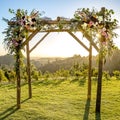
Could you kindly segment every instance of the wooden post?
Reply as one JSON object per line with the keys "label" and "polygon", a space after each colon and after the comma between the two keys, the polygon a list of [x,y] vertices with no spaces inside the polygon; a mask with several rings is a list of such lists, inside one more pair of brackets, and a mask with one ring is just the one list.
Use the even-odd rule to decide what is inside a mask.
{"label": "wooden post", "polygon": [[30,58],[29,45],[29,41],[26,46],[27,54],[27,68],[28,82],[28,88],[29,98],[32,98],[32,93],[31,80],[31,75],[30,62]]}
{"label": "wooden post", "polygon": [[[101,108],[101,101],[102,87],[102,79],[103,65],[103,45],[102,40],[103,42],[105,38],[101,36],[99,39],[100,43],[99,55],[99,59],[98,72],[98,79],[97,88],[96,103],[96,113],[100,114]],[[105,7],[102,7],[101,10],[103,21],[103,26],[105,26]]]}
{"label": "wooden post", "polygon": [[88,92],[87,99],[89,99],[90,101],[91,97],[91,74],[92,60],[92,45],[90,41],[89,55],[89,63],[88,76]]}
{"label": "wooden post", "polygon": [[20,109],[21,107],[21,101],[20,103],[21,95],[21,84],[20,71],[20,51],[19,47],[17,48],[16,49],[16,53],[17,51],[16,58],[16,71],[17,85],[17,108]]}
{"label": "wooden post", "polygon": [[103,64],[103,55],[102,51],[103,47],[102,49],[102,42],[100,46],[99,56],[99,60],[98,71],[98,75],[97,88],[96,102],[96,113],[100,113],[101,109],[101,98],[102,84],[102,78]]}

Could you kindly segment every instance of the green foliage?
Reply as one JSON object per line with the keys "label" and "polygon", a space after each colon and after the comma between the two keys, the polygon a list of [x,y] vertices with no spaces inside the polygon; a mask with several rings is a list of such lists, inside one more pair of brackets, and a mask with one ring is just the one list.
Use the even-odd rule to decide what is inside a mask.
{"label": "green foliage", "polygon": [[[101,39],[98,39],[98,41],[103,43],[106,42],[106,44],[105,46],[110,49],[110,46],[113,46],[112,39],[112,38],[117,35],[112,31],[116,28],[117,24],[117,20],[116,19],[112,19],[112,14],[114,14],[114,12],[113,10],[109,10],[103,7],[100,11],[96,11],[95,9],[90,10],[89,8],[78,9],[75,13],[74,16],[74,18],[70,20],[71,22],[72,23],[68,26],[67,27],[65,23],[66,19],[61,17],[60,17],[56,20],[58,20],[58,28],[62,29],[66,28],[70,28],[71,31],[71,29],[70,27],[76,26],[75,29],[76,30],[80,29],[79,28],[79,26],[83,28],[86,33],[87,31],[89,35],[90,32],[90,36],[94,37],[93,36],[98,38],[98,32],[100,35]],[[4,18],[2,19],[9,25],[8,27],[3,33],[7,34],[6,35],[4,42],[6,45],[6,46],[10,52],[11,53],[15,52],[16,54],[16,48],[22,48],[22,44],[25,38],[28,37],[28,34],[31,30],[40,29],[40,27],[44,27],[45,23],[46,24],[45,20],[42,21],[40,17],[41,15],[38,11],[34,10],[28,15],[28,14],[27,10],[19,9],[16,11],[9,9],[10,14],[14,14],[14,17],[9,20]],[[46,28],[48,29],[55,29],[57,26],[54,28],[53,26],[49,26],[47,23]]]}
{"label": "green foliage", "polygon": [[23,41],[24,43],[25,38],[27,38],[30,31],[31,30],[36,28],[37,26],[37,20],[38,20],[40,15],[38,11],[34,10],[30,13],[30,14],[29,16],[27,10],[19,9],[16,11],[15,11],[11,9],[9,9],[9,12],[12,14],[14,14],[14,17],[9,20],[4,18],[3,19],[6,23],[7,21],[8,26],[3,33],[6,34],[4,41],[4,42],[6,46],[6,47],[10,53],[14,53],[18,54],[17,53],[16,49],[18,48],[22,49],[23,48],[22,45]]}
{"label": "green foliage", "polygon": [[[60,17],[57,19],[58,23],[58,25],[55,25],[53,28],[52,24],[50,27],[49,25],[45,19],[43,21],[40,17],[40,15],[38,11],[34,10],[28,15],[28,12],[25,10],[19,9],[16,11],[9,9],[9,12],[15,15],[14,16],[14,17],[9,20],[4,18],[3,19],[6,23],[7,21],[8,26],[3,33],[7,34],[6,35],[4,41],[6,47],[11,54],[15,54],[16,60],[16,66],[15,64],[16,71],[16,75],[19,75],[20,73],[20,66],[22,63],[22,54],[21,49],[25,48],[24,47],[24,41],[29,37],[29,33],[33,32],[33,31],[42,29],[43,30],[51,29],[55,29],[57,28],[61,29],[61,30],[65,28],[66,29],[73,30],[75,31],[82,30],[83,36],[86,33],[93,39],[96,44],[98,44],[99,48],[102,48],[101,54],[105,57],[107,53],[108,54],[112,52],[110,51],[114,48],[113,39],[113,38],[117,36],[113,31],[117,26],[117,21],[116,19],[112,19],[112,14],[113,16],[114,12],[113,10],[109,10],[103,7],[102,7],[100,11],[96,11],[95,9],[90,10],[89,8],[85,9],[85,8],[77,10],[74,15],[74,18],[69,20],[70,24],[66,24],[65,21],[68,22],[65,18]],[[79,65],[80,64],[77,64],[73,66],[73,70],[69,73],[69,71],[64,69],[61,69],[61,71],[59,71],[59,75],[67,78],[71,72],[74,76],[78,76],[81,74],[86,76],[88,73],[88,65],[84,64],[83,65],[81,68]],[[38,72],[36,71],[32,71],[33,78],[38,80]],[[46,77],[49,77],[50,74],[49,73],[45,73]]]}
{"label": "green foliage", "polygon": [[49,71],[46,71],[43,76],[47,79],[51,76],[49,75],[51,75]]}
{"label": "green foliage", "polygon": [[[28,79],[28,77],[27,72],[26,72],[21,76],[21,80],[22,78],[26,83]],[[32,76],[31,75],[31,77],[32,77]]]}
{"label": "green foliage", "polygon": [[16,76],[16,75],[15,71],[11,70],[5,70],[5,77],[7,78],[9,82],[15,82]]}
{"label": "green foliage", "polygon": [[7,81],[7,79],[4,74],[4,71],[0,69],[0,82],[5,81]]}
{"label": "green foliage", "polygon": [[98,74],[98,70],[97,69],[93,67],[92,70],[92,76],[97,76]]}
{"label": "green foliage", "polygon": [[25,40],[26,39],[27,39],[29,34],[31,31],[32,30],[38,29],[37,21],[39,18],[39,12],[34,10],[30,13],[30,14],[29,16],[27,11],[22,9],[17,9],[19,10],[15,11],[11,9],[9,9],[9,12],[12,14],[14,14],[14,17],[9,20],[4,18],[3,19],[6,23],[7,21],[8,26],[3,33],[5,34],[4,43],[10,54],[14,54],[16,59],[15,70],[16,68],[16,75],[18,75],[20,70],[20,65],[22,65],[22,59],[23,61],[22,56],[23,58],[22,54],[21,49],[24,49],[24,45],[23,44]]}
{"label": "green foliage", "polygon": [[65,78],[69,77],[69,70],[66,70],[62,68],[63,69],[59,69],[59,70],[55,72],[55,75],[59,77],[65,77]]}
{"label": "green foliage", "polygon": [[38,71],[34,71],[33,73],[32,71],[32,76],[31,77],[36,80],[40,79],[39,78],[39,72]]}
{"label": "green foliage", "polygon": [[105,79],[106,80],[110,80],[110,75],[108,71],[103,71],[103,76]]}
{"label": "green foliage", "polygon": [[113,30],[117,28],[117,24],[118,22],[115,18],[114,20],[112,16],[114,13],[115,12],[111,9],[109,10],[103,7],[102,7],[100,11],[98,11],[94,9],[90,10],[89,8],[84,9],[86,8],[79,9],[76,11],[74,15],[76,19],[77,20],[82,24],[81,26],[84,31],[85,29],[85,32],[91,36],[92,36],[92,37],[99,46],[99,48],[102,44],[103,50],[102,48],[102,53],[105,58],[106,54],[110,54],[111,52],[115,47],[113,43],[113,38],[116,37],[117,37],[117,35]]}
{"label": "green foliage", "polygon": [[114,72],[113,70],[113,75],[118,79],[120,79],[120,71],[116,70]]}

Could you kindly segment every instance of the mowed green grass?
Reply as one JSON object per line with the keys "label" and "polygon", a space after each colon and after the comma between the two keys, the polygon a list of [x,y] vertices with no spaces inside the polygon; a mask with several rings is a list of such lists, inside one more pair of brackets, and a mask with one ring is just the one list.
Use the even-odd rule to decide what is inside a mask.
{"label": "mowed green grass", "polygon": [[0,120],[120,120],[120,80],[115,80],[103,81],[102,92],[102,97],[101,112],[100,116],[95,114],[96,94],[96,85],[97,87],[96,81],[92,80],[92,94],[91,101],[87,101],[87,79],[85,83],[83,80],[73,80],[70,78],[66,80],[65,79],[53,80],[52,79],[46,80],[41,79],[43,80],[36,81],[32,83],[32,92],[33,96],[32,99],[28,99],[28,85],[26,84],[21,86],[21,109],[17,110],[16,107],[16,86],[11,84],[5,85],[0,85]]}

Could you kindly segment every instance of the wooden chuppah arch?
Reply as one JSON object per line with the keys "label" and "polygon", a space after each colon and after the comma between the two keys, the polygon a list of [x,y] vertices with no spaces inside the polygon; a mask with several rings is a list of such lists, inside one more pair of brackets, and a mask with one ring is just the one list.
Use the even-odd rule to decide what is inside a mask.
{"label": "wooden chuppah arch", "polygon": [[[17,16],[15,17],[10,20],[4,19],[8,24],[9,26],[7,30],[5,31],[6,35],[6,37],[4,40],[10,52],[15,54],[16,58],[16,66],[17,86],[17,108],[20,108],[21,104],[20,99],[21,94],[20,77],[20,58],[21,50],[25,45],[27,49],[27,60],[28,70],[27,68],[28,73],[29,93],[29,98],[33,97],[32,96],[31,84],[30,71],[30,53],[40,42],[44,40],[44,39],[49,33],[50,32],[66,32],[68,33],[81,45],[89,52],[89,64],[88,85],[88,99],[92,98],[91,97],[91,67],[92,49],[92,45],[99,53],[99,57],[98,78],[97,96],[96,103],[96,112],[100,113],[101,97],[102,76],[102,71],[103,59],[104,55],[103,53],[109,50],[113,45],[112,39],[116,34],[112,31],[116,28],[117,24],[117,20],[112,20],[111,18],[111,14],[114,14],[113,10],[107,10],[107,9],[103,7],[100,11],[95,11],[94,8],[91,12],[88,8],[79,9],[75,12],[74,16],[75,17],[71,19],[67,19],[63,17],[59,17],[55,20],[52,20],[48,18],[41,18],[38,11],[32,11],[30,15],[28,16],[26,11],[18,9],[16,13],[16,15],[14,11],[11,10],[9,11]],[[47,32],[43,38],[30,50],[29,47],[29,41],[39,32]],[[75,32],[78,31],[82,33],[85,38],[90,42],[90,46],[89,48],[83,43],[80,40],[73,32]]]}
{"label": "wooden chuppah arch", "polygon": [[[60,30],[62,29],[50,30],[51,29],[47,30],[33,31],[33,32],[23,44],[26,45],[27,51],[26,50],[27,56],[27,63],[28,79],[28,86],[29,90],[28,88],[29,98],[33,97],[32,96],[32,92],[31,81],[31,77],[30,72],[31,74],[30,67],[30,54],[44,39],[50,34],[48,33],[55,32],[66,32],[74,38],[81,46],[89,52],[89,61],[88,76],[88,86],[87,99],[90,100],[91,98],[91,76],[92,60],[92,45],[98,52],[99,50],[99,49],[93,41],[91,35],[90,37],[87,33],[83,35],[88,39],[88,40],[90,44],[88,45],[90,45],[89,48],[76,36],[73,32],[68,29],[64,29]],[[33,46],[30,50],[29,47],[29,41],[31,41],[34,36],[38,33],[40,32],[48,32]],[[55,24],[58,24],[58,21],[53,21],[52,20],[52,24],[55,22]],[[79,32],[80,32],[84,30],[79,30]],[[47,21],[48,23],[50,22],[48,21]]]}
{"label": "wooden chuppah arch", "polygon": [[[66,32],[70,35],[84,48],[89,52],[89,61],[88,76],[88,90],[87,97],[90,101],[91,97],[91,66],[92,62],[91,64],[92,60],[92,45],[98,52],[99,50],[99,49],[95,43],[93,41],[91,36],[86,33],[83,32],[85,31],[81,28],[80,28],[76,31],[79,32],[77,31],[82,32],[87,39],[90,43],[90,47],[89,48],[82,42],[81,41],[73,32],[69,29],[61,29],[58,27],[57,29],[53,29],[41,30],[35,29],[37,30],[30,30],[31,33],[27,39],[23,42],[22,46],[26,46],[27,60],[27,65],[28,81],[28,86],[29,90],[28,88],[29,98],[33,97],[32,96],[32,91],[31,82],[30,67],[30,54],[37,46],[39,44],[45,39],[50,32]],[[38,33],[40,32],[48,32],[34,45],[36,46],[32,46],[34,47],[30,49],[29,46],[29,41],[31,41],[34,36]],[[21,88],[20,84],[20,80],[17,80],[17,89],[20,91],[17,91],[17,97],[18,95],[17,99],[18,103],[17,101],[17,106],[20,107],[20,95],[21,97],[20,93],[21,95],[20,90],[21,89],[20,86]],[[60,22],[57,20],[47,20],[45,24],[49,24],[50,26],[52,25],[56,25]],[[66,20],[65,22],[64,20],[64,24],[68,24],[68,25],[70,24],[70,20]],[[21,73],[17,73],[18,78],[19,76],[19,74]],[[60,18],[59,19],[60,21]]]}
{"label": "wooden chuppah arch", "polygon": [[[98,48],[95,44],[93,45],[90,41],[91,40],[87,40],[91,43],[90,44],[89,48],[82,42],[81,41],[75,34],[68,30],[62,30],[58,29],[53,31],[49,30],[50,31],[46,33],[31,49],[29,49],[29,42],[31,39],[32,41],[32,37],[34,37],[34,33],[30,35],[33,36],[31,37],[25,40],[27,41],[25,41],[26,43],[25,42],[26,46],[27,50],[26,48],[27,58],[27,65],[28,77],[29,91],[29,98],[33,97],[32,96],[31,84],[30,69],[30,54],[43,40],[48,36],[50,32],[59,32],[57,31],[62,32],[66,32],[74,38],[81,46],[89,52],[89,63],[88,74],[89,72],[88,77],[88,93],[87,98],[90,99],[91,99],[91,68],[92,54],[92,45],[93,47],[95,45],[96,50],[98,51]],[[43,31],[41,32],[45,32],[47,31]],[[40,32],[39,30],[38,32]],[[29,39],[29,41],[28,40]]]}

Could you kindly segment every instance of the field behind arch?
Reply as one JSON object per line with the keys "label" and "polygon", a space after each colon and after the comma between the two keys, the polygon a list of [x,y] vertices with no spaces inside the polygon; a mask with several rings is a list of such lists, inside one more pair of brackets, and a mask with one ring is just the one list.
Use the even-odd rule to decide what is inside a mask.
{"label": "field behind arch", "polygon": [[109,80],[103,80],[102,93],[101,115],[97,116],[95,113],[96,91],[96,82],[94,79],[92,82],[92,96],[91,101],[87,101],[87,81],[77,80],[73,80],[72,78],[64,79],[58,79],[54,80],[47,78],[49,79],[43,79],[36,81],[35,80],[32,84],[32,90],[33,95],[32,99],[28,99],[28,85],[26,84],[22,85],[21,92],[22,93],[21,98],[21,109],[17,110],[15,104],[16,106],[16,85],[12,84],[2,85],[0,85],[0,120],[119,120],[120,118],[120,80]]}

